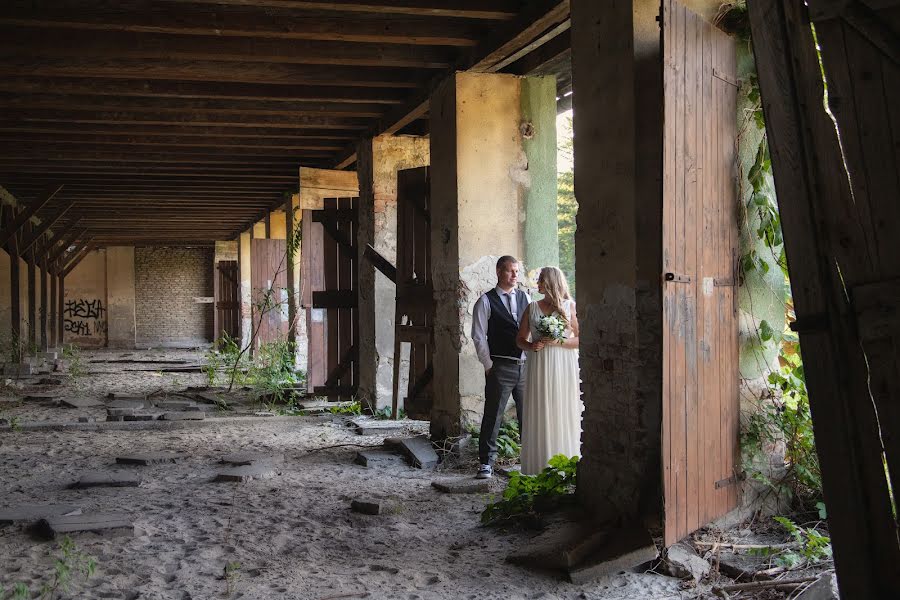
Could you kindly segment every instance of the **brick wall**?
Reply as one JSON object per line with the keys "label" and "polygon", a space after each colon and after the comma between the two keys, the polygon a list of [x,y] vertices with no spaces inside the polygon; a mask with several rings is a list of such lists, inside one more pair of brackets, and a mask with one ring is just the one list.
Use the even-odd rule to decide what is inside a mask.
{"label": "brick wall", "polygon": [[213,304],[195,302],[195,298],[213,296],[213,262],[214,250],[210,248],[135,248],[136,335],[138,344],[169,345],[187,345],[211,341],[213,333]]}

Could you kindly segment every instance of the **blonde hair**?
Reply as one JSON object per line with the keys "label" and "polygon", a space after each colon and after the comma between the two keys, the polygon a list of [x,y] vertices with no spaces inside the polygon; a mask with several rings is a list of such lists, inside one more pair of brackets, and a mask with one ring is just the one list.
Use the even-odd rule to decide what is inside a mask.
{"label": "blonde hair", "polygon": [[568,319],[562,307],[564,300],[570,299],[569,287],[564,273],[557,267],[548,266],[542,268],[537,279],[543,282],[544,290],[544,299],[549,303],[552,310],[557,313],[562,320],[568,324]]}

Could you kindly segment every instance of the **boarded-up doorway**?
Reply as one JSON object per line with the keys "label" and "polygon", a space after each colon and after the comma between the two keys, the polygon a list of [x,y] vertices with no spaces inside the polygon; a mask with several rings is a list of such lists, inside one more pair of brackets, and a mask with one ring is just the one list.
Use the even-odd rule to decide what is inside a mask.
{"label": "boarded-up doorway", "polygon": [[324,385],[327,375],[326,371],[327,365],[326,347],[325,310],[313,308],[313,292],[323,291],[325,287],[324,274],[324,230],[321,224],[313,221],[313,210],[303,210],[301,221],[302,243],[301,260],[301,309],[305,315],[307,331],[307,393],[313,396],[315,388]]}
{"label": "boarded-up doorway", "polygon": [[288,307],[286,241],[282,239],[251,239],[251,282],[252,322],[256,335],[255,348],[268,343],[287,340],[289,320]]}
{"label": "boarded-up doorway", "polygon": [[740,497],[736,473],[739,454],[738,348],[736,311],[737,207],[735,164],[737,82],[734,41],[674,0],[663,0],[664,113],[663,273],[663,467],[666,546],[737,507]]}
{"label": "boarded-up doorway", "polygon": [[217,262],[215,274],[215,306],[216,310],[215,319],[215,341],[222,339],[225,335],[235,340],[240,340],[240,306],[238,261],[234,260],[222,260]]}

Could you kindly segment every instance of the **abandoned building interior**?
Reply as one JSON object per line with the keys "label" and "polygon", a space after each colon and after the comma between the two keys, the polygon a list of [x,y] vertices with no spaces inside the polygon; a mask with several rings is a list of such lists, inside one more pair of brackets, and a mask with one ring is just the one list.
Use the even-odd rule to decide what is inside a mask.
{"label": "abandoned building interior", "polygon": [[[598,598],[900,598],[897,498],[900,476],[900,0],[4,0],[0,13],[0,598]],[[517,474],[518,430],[500,432],[512,449],[490,479],[474,479],[486,381],[470,332],[477,298],[496,286],[500,255],[519,258],[521,287],[535,294],[540,267],[559,266],[577,288],[582,453],[532,479]],[[791,478],[819,491],[810,497],[779,483]],[[525,497],[527,511],[490,522]]]}

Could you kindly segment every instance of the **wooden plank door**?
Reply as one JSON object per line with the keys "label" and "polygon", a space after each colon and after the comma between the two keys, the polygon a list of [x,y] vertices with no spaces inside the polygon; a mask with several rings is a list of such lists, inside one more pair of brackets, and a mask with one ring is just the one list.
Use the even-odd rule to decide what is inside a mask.
{"label": "wooden plank door", "polygon": [[325,198],[323,210],[312,211],[312,220],[321,224],[323,231],[323,257],[324,291],[312,291],[312,309],[325,309],[326,365],[327,376],[323,385],[314,387],[314,393],[328,396],[330,400],[343,400],[352,398],[358,390],[359,377],[358,277],[357,229],[358,225],[358,198]]}
{"label": "wooden plank door", "polygon": [[427,166],[413,169],[399,170],[398,178],[397,223],[398,221],[396,280],[397,289],[395,319],[396,326],[394,367],[395,373],[395,391],[399,383],[400,343],[410,342],[408,386],[403,404],[408,417],[429,421],[432,404],[434,303],[433,298],[433,282],[431,276],[431,236],[429,194],[429,171]]}
{"label": "wooden plank door", "polygon": [[234,340],[240,340],[240,309],[238,260],[223,260],[217,262],[215,276],[215,300],[216,317],[215,321],[216,327],[215,338],[216,342],[226,334]]}
{"label": "wooden plank door", "polygon": [[739,399],[738,348],[735,288],[738,245],[735,163],[737,82],[735,48],[732,39],[674,0],[663,0],[664,109],[663,260],[663,453],[665,544],[671,544],[738,506],[739,500],[737,469],[739,457]]}
{"label": "wooden plank door", "polygon": [[313,308],[313,292],[323,291],[325,287],[324,280],[324,231],[322,225],[313,220],[313,210],[303,210],[301,220],[301,301],[300,305],[305,315],[307,334],[307,393],[312,396],[315,387],[323,386],[327,377],[326,368],[326,310]]}
{"label": "wooden plank door", "polygon": [[264,344],[280,341],[287,341],[289,323],[287,302],[288,298],[287,280],[286,241],[282,239],[251,239],[251,299],[253,310],[253,327],[258,329],[254,346],[258,348]]}

